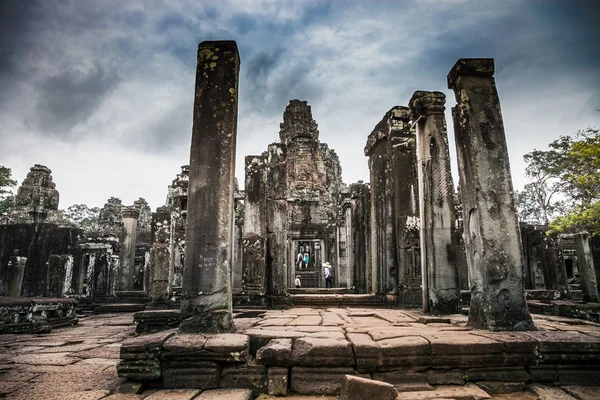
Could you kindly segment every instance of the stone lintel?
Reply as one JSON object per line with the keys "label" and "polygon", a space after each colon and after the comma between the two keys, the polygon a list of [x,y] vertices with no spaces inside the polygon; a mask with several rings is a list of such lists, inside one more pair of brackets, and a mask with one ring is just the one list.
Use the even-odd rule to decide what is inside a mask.
{"label": "stone lintel", "polygon": [[444,114],[445,108],[446,97],[444,93],[440,92],[419,91],[415,91],[409,103],[409,107],[412,120],[415,121],[422,117],[434,114]]}
{"label": "stone lintel", "polygon": [[447,76],[448,88],[452,89],[458,77],[464,75],[493,77],[495,71],[493,58],[460,58],[455,64]]}
{"label": "stone lintel", "polygon": [[131,206],[126,206],[128,207],[123,207],[121,210],[121,214],[123,218],[129,218],[138,219],[140,213],[139,212],[135,207]]}
{"label": "stone lintel", "polygon": [[379,123],[375,127],[373,131],[369,134],[364,151],[365,156],[369,156],[382,153],[386,151],[386,146],[382,145],[382,144],[387,142],[388,138],[393,130],[402,129],[409,120],[409,111],[408,107],[402,106],[395,106],[387,112]]}

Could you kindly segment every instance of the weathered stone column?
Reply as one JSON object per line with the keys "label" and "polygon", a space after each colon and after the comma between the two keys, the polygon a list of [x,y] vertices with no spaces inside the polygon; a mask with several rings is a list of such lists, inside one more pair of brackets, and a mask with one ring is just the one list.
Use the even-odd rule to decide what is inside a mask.
{"label": "weathered stone column", "polygon": [[226,332],[233,330],[232,315],[231,268],[234,191],[235,151],[237,130],[238,82],[240,59],[235,41],[206,41],[199,44],[191,148],[187,222],[185,234],[185,253],[181,309],[184,319],[179,329],[184,332]]}
{"label": "weathered stone column", "polygon": [[152,246],[150,250],[148,295],[151,302],[148,308],[160,308],[169,306],[171,288],[169,277],[170,274],[169,261],[170,234],[171,226],[170,222],[171,216],[169,212],[158,212],[152,214],[152,231],[151,229]]}
{"label": "weathered stone column", "polygon": [[265,281],[267,268],[266,263],[267,212],[266,188],[267,182],[267,156],[246,156],[245,161],[245,186],[243,243],[242,272],[242,294],[247,296],[246,301],[253,305],[264,306],[266,289]]}
{"label": "weathered stone column", "polygon": [[421,257],[425,270],[421,272],[426,279],[427,292],[424,298],[423,310],[435,314],[453,314],[459,312],[460,302],[460,292],[453,237],[455,222],[453,199],[453,185],[451,173],[447,133],[444,113],[445,109],[445,95],[440,92],[415,91],[409,103],[412,117],[416,124],[418,164],[421,193],[420,192],[421,224],[422,235],[421,242]]}
{"label": "weathered stone column", "polygon": [[281,305],[287,301],[288,263],[288,231],[289,223],[286,179],[281,179],[286,176],[285,146],[275,143],[268,146],[267,152],[270,164],[267,170],[267,193],[266,197],[267,233],[266,251],[267,261],[266,282],[269,306]]}
{"label": "weathered stone column", "polygon": [[535,329],[525,301],[523,275],[523,258],[505,135],[498,96],[493,76],[494,70],[493,59],[459,59],[448,75],[448,86],[454,90],[458,105],[452,109],[464,213],[464,235],[471,288],[469,324],[476,328],[495,330],[528,330]]}
{"label": "weathered stone column", "polygon": [[7,272],[6,277],[6,286],[5,295],[8,297],[20,297],[21,295],[23,278],[27,261],[27,257],[11,256],[9,260]]}
{"label": "weathered stone column", "polygon": [[597,279],[595,272],[594,263],[589,242],[589,234],[585,232],[574,235],[580,278],[580,282],[584,301],[593,302],[598,302],[599,296],[598,292]]}
{"label": "weathered stone column", "polygon": [[[137,232],[137,220],[139,216],[139,211],[134,207],[123,207],[121,213],[123,220],[123,226],[121,238],[120,263],[119,273],[117,279],[117,291],[129,291],[133,290],[133,278],[135,270],[135,255]],[[91,277],[93,277],[93,266],[91,266],[92,270],[92,274]]]}

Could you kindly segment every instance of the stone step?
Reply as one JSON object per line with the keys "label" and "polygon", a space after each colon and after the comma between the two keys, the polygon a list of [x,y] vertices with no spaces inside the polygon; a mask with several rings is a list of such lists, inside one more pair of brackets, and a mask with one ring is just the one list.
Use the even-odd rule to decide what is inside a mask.
{"label": "stone step", "polygon": [[385,307],[385,302],[384,297],[379,295],[336,294],[292,294],[290,296],[292,303],[295,307],[301,306],[320,307],[343,307],[347,306],[362,307]]}
{"label": "stone step", "polygon": [[136,312],[145,310],[145,305],[137,303],[110,303],[108,304],[104,304],[99,306],[95,308],[95,313],[110,313],[131,312]]}
{"label": "stone step", "polygon": [[288,288],[287,291],[290,294],[356,294],[357,291],[346,288]]}

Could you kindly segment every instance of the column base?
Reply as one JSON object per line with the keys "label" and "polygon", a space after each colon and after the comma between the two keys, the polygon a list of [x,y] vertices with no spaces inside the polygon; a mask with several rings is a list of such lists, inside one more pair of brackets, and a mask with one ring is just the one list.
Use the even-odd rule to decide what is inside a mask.
{"label": "column base", "polygon": [[214,311],[193,315],[181,322],[179,331],[183,333],[228,333],[233,331],[234,326],[231,312],[227,310],[218,310]]}

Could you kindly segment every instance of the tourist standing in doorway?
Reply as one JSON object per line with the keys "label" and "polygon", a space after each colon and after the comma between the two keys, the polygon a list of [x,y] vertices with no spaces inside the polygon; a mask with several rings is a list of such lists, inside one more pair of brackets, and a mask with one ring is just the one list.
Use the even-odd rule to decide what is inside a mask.
{"label": "tourist standing in doorway", "polygon": [[325,262],[324,267],[325,283],[325,287],[328,288],[333,288],[333,281],[332,268],[330,264],[331,263]]}

